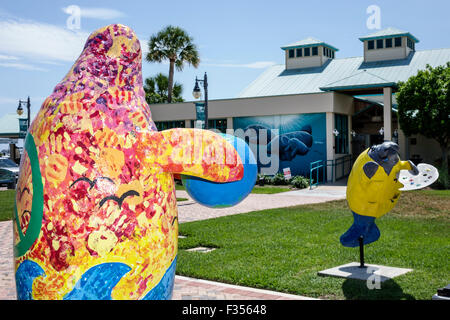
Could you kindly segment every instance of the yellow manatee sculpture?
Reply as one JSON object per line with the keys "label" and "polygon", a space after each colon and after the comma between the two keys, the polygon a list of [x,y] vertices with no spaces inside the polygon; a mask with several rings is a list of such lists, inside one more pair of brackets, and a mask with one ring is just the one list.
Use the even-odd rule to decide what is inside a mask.
{"label": "yellow manatee sculpture", "polygon": [[392,142],[385,142],[367,149],[359,155],[354,164],[348,180],[346,193],[348,204],[353,213],[354,221],[353,225],[340,238],[341,244],[348,247],[354,247],[358,246],[360,237],[364,238],[362,243],[367,244],[376,241],[380,236],[380,232],[375,223],[375,219],[381,217],[392,209],[399,199],[403,185],[398,180],[398,176],[401,170],[409,170],[418,173],[416,166],[410,161],[401,161],[398,154],[399,146]]}

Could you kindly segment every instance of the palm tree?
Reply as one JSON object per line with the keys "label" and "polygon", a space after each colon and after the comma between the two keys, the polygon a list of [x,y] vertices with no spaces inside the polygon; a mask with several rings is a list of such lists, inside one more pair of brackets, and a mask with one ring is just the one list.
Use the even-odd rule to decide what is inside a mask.
{"label": "palm tree", "polygon": [[[144,82],[144,88],[146,100],[148,104],[167,103],[168,101],[168,85],[169,81],[167,76],[159,72],[156,76],[152,77],[146,78]],[[182,93],[183,88],[181,84],[175,82],[173,86],[172,99],[173,102],[183,102]]]}
{"label": "palm tree", "polygon": [[149,51],[145,59],[150,62],[161,62],[165,60],[169,60],[168,94],[168,103],[172,102],[174,70],[175,66],[178,71],[182,71],[185,63],[187,63],[197,68],[200,61],[198,52],[192,38],[181,28],[170,25],[156,34],[151,36],[148,44],[149,48]]}

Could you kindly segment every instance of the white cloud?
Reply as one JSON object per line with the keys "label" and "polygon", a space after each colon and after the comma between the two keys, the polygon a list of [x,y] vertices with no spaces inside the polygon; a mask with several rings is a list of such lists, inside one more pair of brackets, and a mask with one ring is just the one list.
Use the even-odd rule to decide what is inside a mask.
{"label": "white cloud", "polygon": [[[88,18],[104,20],[116,19],[117,18],[124,17],[125,15],[124,13],[114,9],[104,8],[85,8],[81,7],[80,9],[80,13],[82,18]],[[69,8],[70,7],[65,7],[61,9],[63,10],[62,11],[69,15],[73,13],[72,12]]]}
{"label": "white cloud", "polygon": [[1,62],[0,62],[0,67],[14,68],[16,69],[30,71],[48,71],[47,69],[41,68],[30,64],[22,63]]}
{"label": "white cloud", "polygon": [[142,59],[145,60],[145,58],[147,55],[149,51],[148,48],[148,44],[146,40],[142,40],[146,38],[139,38],[142,54]]}
{"label": "white cloud", "polygon": [[19,57],[13,56],[4,55],[0,54],[0,67],[15,68],[15,69],[31,71],[48,71],[47,69],[41,68],[27,63],[17,62],[21,59]]}
{"label": "white cloud", "polygon": [[19,60],[19,58],[14,56],[0,55],[0,60],[6,60],[10,61],[13,60]]}
{"label": "white cloud", "polygon": [[277,64],[275,62],[271,61],[255,61],[257,62],[247,63],[205,63],[202,65],[206,66],[221,67],[240,68],[261,69],[266,68],[275,64]]}
{"label": "white cloud", "polygon": [[0,54],[30,58],[35,60],[58,61],[74,61],[82,51],[85,42],[89,34],[82,32],[74,32],[59,26],[35,22],[9,20],[5,21],[0,21]]}
{"label": "white cloud", "polygon": [[0,104],[6,104],[17,103],[18,101],[19,100],[15,98],[1,97],[0,98]]}

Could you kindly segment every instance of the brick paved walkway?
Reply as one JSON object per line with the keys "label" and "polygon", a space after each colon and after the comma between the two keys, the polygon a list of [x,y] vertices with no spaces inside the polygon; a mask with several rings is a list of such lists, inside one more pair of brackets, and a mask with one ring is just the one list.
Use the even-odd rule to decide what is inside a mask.
{"label": "brick paved walkway", "polygon": [[[190,199],[179,203],[179,223],[207,219],[222,216],[272,208],[277,208],[305,204],[316,203],[345,198],[345,187],[335,187],[333,188],[323,188],[319,191],[307,190],[288,192],[281,194],[270,195],[260,194],[251,194],[239,204],[231,208],[211,209],[197,204],[183,191],[177,191],[177,197],[182,197]],[[174,300],[272,300],[279,299],[296,300],[311,299],[306,297],[281,293],[272,291],[250,288],[179,276],[176,276],[173,295]],[[0,222],[0,300],[16,300],[16,293],[13,268],[12,229],[12,221]]]}
{"label": "brick paved walkway", "polygon": [[311,298],[295,295],[266,290],[233,285],[181,276],[176,276],[173,295],[172,299],[175,300],[311,300]]}

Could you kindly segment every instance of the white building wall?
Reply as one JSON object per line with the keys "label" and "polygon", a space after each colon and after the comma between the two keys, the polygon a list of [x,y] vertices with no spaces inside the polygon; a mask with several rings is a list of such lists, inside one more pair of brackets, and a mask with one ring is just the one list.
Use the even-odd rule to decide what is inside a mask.
{"label": "white building wall", "polygon": [[303,57],[287,58],[286,65],[286,69],[293,69],[304,68],[321,66],[322,64],[322,59],[318,54],[317,56]]}
{"label": "white building wall", "polygon": [[[297,69],[302,68],[317,67],[321,66],[329,60],[330,58],[324,55],[323,54],[323,46],[318,46],[318,56],[313,56],[311,55],[306,57],[304,56],[300,57],[296,57],[296,49],[294,49],[295,54],[295,58],[289,58],[289,50],[285,50],[285,61],[286,69]],[[312,54],[312,47],[310,47],[310,54]],[[303,49],[303,55],[304,53],[304,47]]]}
{"label": "white building wall", "polygon": [[[335,141],[333,133],[333,129],[335,128],[334,119],[334,113],[330,112],[326,112],[326,150],[327,150],[326,154],[326,158],[327,160],[331,160],[335,159],[335,148],[334,143]],[[333,168],[329,165],[327,168],[327,177],[331,177],[333,172]]]}
{"label": "white building wall", "polygon": [[402,37],[402,47],[395,47],[395,43],[394,39],[395,37],[393,36],[393,48],[388,48],[376,49],[376,39],[375,42],[375,48],[368,51],[368,41],[364,41],[364,61],[369,62],[386,60],[405,59],[409,53],[410,49],[406,45],[406,37]]}
{"label": "white building wall", "polygon": [[333,111],[336,113],[351,115],[352,115],[354,111],[353,98],[352,96],[344,94],[338,93],[334,93],[333,96]]}
{"label": "white building wall", "polygon": [[[269,97],[245,98],[233,99],[211,100],[208,103],[208,116],[210,119],[219,118],[272,115],[293,114],[310,113],[333,112],[334,106],[334,92],[325,92],[323,93],[275,96]],[[185,103],[164,104],[150,105],[153,120],[158,121],[181,120],[192,120],[196,118],[194,102],[183,102]]]}

